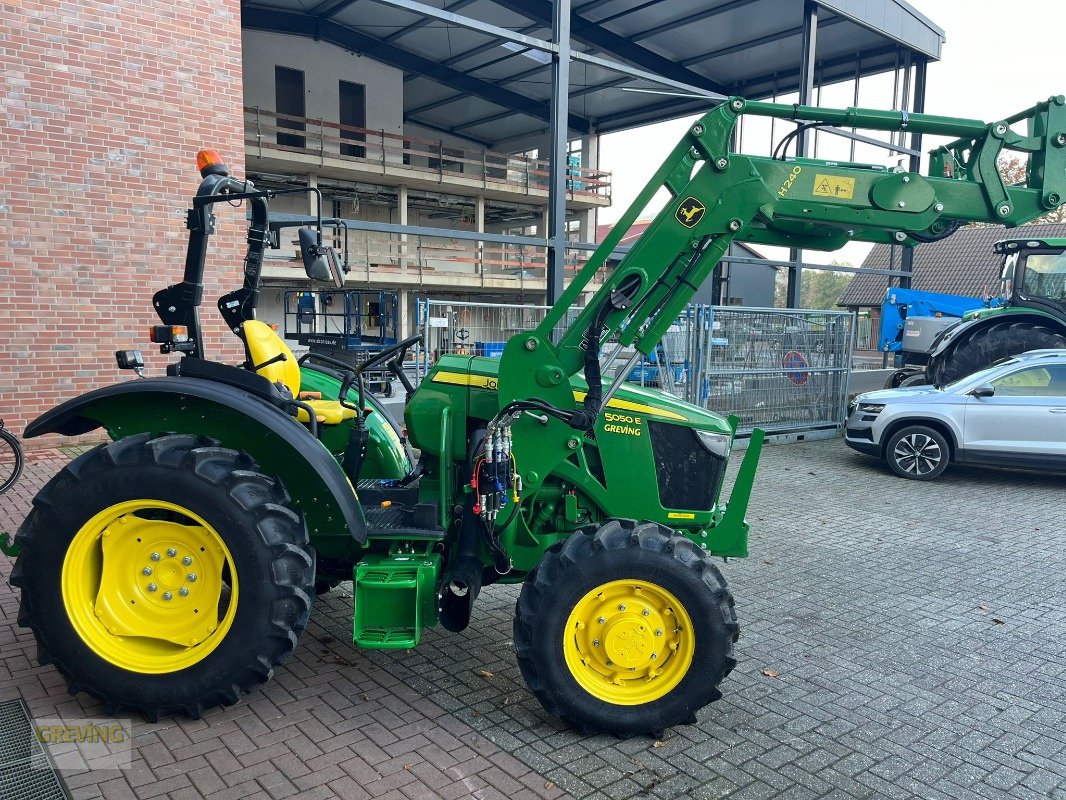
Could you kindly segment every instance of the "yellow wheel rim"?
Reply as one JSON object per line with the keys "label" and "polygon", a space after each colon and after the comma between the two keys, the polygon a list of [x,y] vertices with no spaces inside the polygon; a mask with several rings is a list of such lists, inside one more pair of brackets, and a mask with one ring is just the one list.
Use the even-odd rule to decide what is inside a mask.
{"label": "yellow wheel rim", "polygon": [[64,559],[61,576],[62,599],[70,621],[85,644],[107,662],[132,672],[156,674],[174,672],[198,663],[216,648],[231,628],[236,611],[238,595],[237,575],[232,556],[220,536],[203,518],[178,505],[164,501],[144,499],[115,504],[95,515],[75,534]]}
{"label": "yellow wheel rim", "polygon": [[567,666],[578,684],[596,698],[617,705],[638,705],[658,700],[677,686],[688,672],[694,656],[694,632],[690,617],[680,601],[671,593],[658,585],[646,581],[626,579],[606,583],[592,590],[577,602],[567,620],[563,635],[563,650]]}

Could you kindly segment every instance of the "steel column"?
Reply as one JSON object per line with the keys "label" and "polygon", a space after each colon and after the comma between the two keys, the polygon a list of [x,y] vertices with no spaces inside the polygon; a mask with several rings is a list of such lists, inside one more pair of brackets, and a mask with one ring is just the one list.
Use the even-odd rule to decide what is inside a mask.
{"label": "steel column", "polygon": [[[804,16],[799,94],[799,104],[810,105],[813,96],[817,54],[818,6],[809,0],[804,4]],[[790,248],[790,264],[788,272],[788,280],[786,292],[786,305],[791,308],[799,307],[801,300],[802,272],[802,250],[795,248]],[[805,158],[808,154],[806,131],[797,135],[797,155]]]}
{"label": "steel column", "polygon": [[[927,59],[918,59],[915,65],[914,86],[912,109],[915,113],[923,113],[925,109],[925,103],[927,68]],[[904,248],[901,260],[901,269],[905,274],[899,278],[899,287],[907,289],[911,288],[913,268],[914,248]],[[912,172],[920,172],[922,137],[921,132],[912,132],[910,139],[910,148],[914,153],[910,156],[908,169]]]}
{"label": "steel column", "polygon": [[554,47],[551,69],[551,89],[549,137],[549,170],[547,280],[547,305],[553,305],[563,293],[564,283],[566,243],[566,180],[567,176],[569,89],[571,0],[554,0],[552,17],[552,43]]}

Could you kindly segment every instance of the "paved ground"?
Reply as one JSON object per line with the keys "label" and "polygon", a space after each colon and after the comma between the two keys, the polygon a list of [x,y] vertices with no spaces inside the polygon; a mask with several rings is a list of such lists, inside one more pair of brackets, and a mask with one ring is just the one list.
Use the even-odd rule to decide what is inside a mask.
{"label": "paved ground", "polygon": [[[134,770],[67,776],[75,797],[386,797],[519,797],[674,798],[1066,798],[1066,533],[1061,521],[1062,477],[956,469],[932,486],[895,479],[873,461],[847,451],[839,440],[773,447],[766,453],[753,505],[752,558],[725,564],[741,617],[740,665],[723,686],[724,698],[701,713],[699,724],[670,730],[662,741],[577,736],[546,716],[521,683],[509,640],[515,588],[487,589],[473,627],[459,636],[430,631],[419,650],[394,653],[358,653],[350,649],[351,597],[342,585],[318,605],[295,657],[264,690],[204,720],[136,725]],[[0,700],[22,694],[38,717],[63,709],[101,713],[84,695],[70,699],[53,670],[32,667],[33,643],[14,623],[16,602],[6,585],[0,593]],[[0,528],[18,522],[34,486],[62,462],[54,455],[32,464],[24,484],[0,501]]]}

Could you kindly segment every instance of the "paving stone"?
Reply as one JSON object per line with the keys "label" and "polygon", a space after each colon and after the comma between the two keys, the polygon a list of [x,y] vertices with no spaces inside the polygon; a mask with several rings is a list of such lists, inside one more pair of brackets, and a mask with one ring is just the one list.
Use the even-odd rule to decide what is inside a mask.
{"label": "paving stone", "polygon": [[[722,685],[723,698],[700,712],[698,724],[668,731],[661,748],[645,737],[582,736],[546,714],[525,688],[513,657],[511,622],[518,586],[490,586],[482,592],[472,627],[458,635],[431,629],[413,651],[357,651],[351,648],[351,584],[343,584],[319,599],[299,648],[267,685],[232,708],[212,710],[201,720],[135,721],[132,768],[121,772],[92,770],[66,776],[74,797],[273,800],[280,797],[411,800],[424,798],[566,799],[568,790],[588,798],[892,798],[931,800],[1066,800],[1066,668],[1060,645],[1066,638],[1066,603],[1060,583],[1066,567],[1066,531],[1047,516],[1061,505],[1061,477],[955,467],[932,484],[896,480],[874,461],[830,441],[767,448],[750,508],[751,557],[721,566],[736,597],[742,632],[736,669]],[[6,583],[11,561],[0,558],[0,700],[22,695],[35,715],[105,715],[101,705],[84,694],[71,698],[55,669],[36,667],[33,636],[16,626],[17,595]],[[32,454],[21,483],[0,502],[0,529],[15,530],[36,490],[66,462],[57,450]]]}

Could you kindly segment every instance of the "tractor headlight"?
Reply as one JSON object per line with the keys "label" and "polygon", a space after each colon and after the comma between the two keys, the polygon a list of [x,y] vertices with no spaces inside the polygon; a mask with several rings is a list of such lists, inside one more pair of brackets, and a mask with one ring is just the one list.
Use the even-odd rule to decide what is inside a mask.
{"label": "tractor headlight", "polygon": [[699,430],[695,430],[697,437],[702,445],[711,453],[717,457],[725,459],[730,452],[732,441],[732,436],[727,434],[717,433]]}

